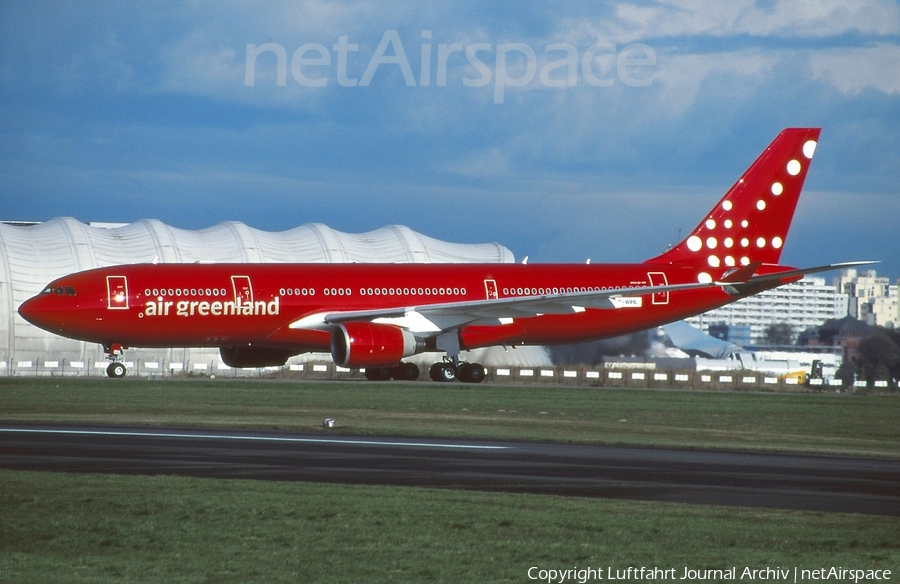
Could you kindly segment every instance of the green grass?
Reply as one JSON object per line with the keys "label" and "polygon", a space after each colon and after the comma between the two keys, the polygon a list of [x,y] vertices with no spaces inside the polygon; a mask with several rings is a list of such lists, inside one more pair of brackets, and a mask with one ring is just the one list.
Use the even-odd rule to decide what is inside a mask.
{"label": "green grass", "polygon": [[335,432],[374,435],[406,435],[539,440],[713,448],[756,449],[900,457],[900,396],[893,394],[869,395],[824,393],[742,393],[528,386],[524,387],[350,382],[288,382],[196,380],[0,379],[0,421],[33,421],[75,423],[210,426],[320,431],[324,417],[337,419]]}
{"label": "green grass", "polygon": [[[835,566],[900,571],[900,523],[893,517],[463,491],[282,482],[0,471],[0,582],[204,582],[529,582],[527,568],[652,567],[675,570],[738,567],[825,568]],[[333,416],[341,433],[384,435],[395,434],[823,452],[897,457],[900,452],[900,395],[730,393],[588,388],[194,380],[0,379],[0,422],[33,422],[244,427],[324,432],[321,419]]]}
{"label": "green grass", "polygon": [[900,566],[900,526],[895,518],[512,494],[480,493],[423,489],[182,478],[81,475],[0,471],[0,582],[224,582],[528,582],[528,567],[554,568],[647,566],[664,569],[705,568],[854,566],[897,570]]}

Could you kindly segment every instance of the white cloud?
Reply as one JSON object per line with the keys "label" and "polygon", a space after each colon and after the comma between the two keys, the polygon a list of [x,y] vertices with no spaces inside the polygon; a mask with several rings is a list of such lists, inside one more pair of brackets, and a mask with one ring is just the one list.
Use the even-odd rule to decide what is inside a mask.
{"label": "white cloud", "polygon": [[880,44],[872,47],[856,48],[838,48],[812,53],[809,58],[812,74],[815,79],[825,80],[844,94],[855,95],[866,89],[871,88],[889,94],[900,94],[900,46]]}
{"label": "white cloud", "polygon": [[701,54],[671,55],[664,59],[657,77],[662,88],[662,98],[659,103],[660,109],[668,115],[676,115],[686,110],[694,104],[699,96],[703,85],[711,76],[720,75],[731,76],[733,88],[731,98],[737,101],[745,99],[748,95],[739,93],[740,89],[763,79],[780,60],[780,55],[756,49],[752,50]]}
{"label": "white cloud", "polygon": [[[583,49],[598,41],[615,43],[618,50],[629,42],[686,37],[691,40],[675,47],[653,46],[658,58],[652,81],[659,101],[641,117],[680,115],[692,106],[710,77],[732,79],[736,101],[749,85],[766,77],[780,61],[809,57],[809,77],[831,84],[847,95],[871,87],[892,94],[899,87],[897,45],[839,49],[765,46],[746,48],[743,41],[712,48],[705,39],[740,37],[824,37],[854,33],[883,35],[900,32],[900,5],[885,0],[827,0],[779,1],[765,8],[750,0],[732,2],[669,0],[647,4],[622,2],[600,17],[562,17],[544,29],[543,37],[509,36],[503,31],[465,18],[466,8],[454,10],[452,6],[400,3],[387,12],[379,2],[328,2],[321,0],[267,4],[265,9],[234,2],[197,5],[183,16],[188,32],[162,45],[159,57],[161,68],[159,87],[162,91],[207,96],[260,106],[284,107],[306,111],[322,111],[339,93],[342,98],[360,91],[339,87],[335,79],[335,64],[315,70],[330,79],[325,87],[304,87],[292,78],[290,63],[293,52],[304,42],[320,43],[329,49],[344,34],[361,49],[351,56],[364,65],[385,30],[406,27],[400,35],[415,76],[419,74],[419,31],[434,27],[432,52],[439,43],[524,42],[535,48],[544,63],[543,46],[565,40]],[[256,63],[254,88],[244,87],[247,45],[270,42],[284,46],[287,58],[287,85],[276,85],[274,59],[270,53]],[[430,87],[431,98],[446,102],[449,94],[479,108],[488,92],[461,87],[460,63],[454,61],[449,65],[450,82],[446,88]],[[383,101],[407,112],[423,107],[419,95],[401,83],[388,82],[380,77],[375,85],[392,97]],[[507,90],[507,97],[542,88],[535,82],[528,88]],[[566,93],[584,92],[584,87],[564,89]]]}
{"label": "white cloud", "polygon": [[244,71],[243,61],[238,56],[237,47],[220,45],[210,40],[207,35],[199,31],[194,31],[182,39],[161,49],[160,60],[163,67],[163,73],[159,88],[165,91],[176,91],[188,93],[214,93],[221,96],[222,92],[233,93],[233,88],[240,86],[235,82],[243,77]]}
{"label": "white cloud", "polygon": [[682,115],[697,103],[706,87],[713,83],[719,97],[727,98],[729,107],[753,100],[761,87],[771,80],[773,72],[780,69],[795,72],[798,85],[811,80],[825,82],[846,95],[856,95],[868,88],[895,94],[900,90],[900,47],[882,38],[900,33],[900,5],[890,0],[778,0],[770,5],[748,0],[722,2],[715,0],[662,0],[648,3],[622,2],[613,5],[613,16],[568,18],[560,20],[568,35],[584,42],[602,40],[615,43],[619,47],[632,42],[647,42],[657,54],[658,67],[653,71],[653,102],[642,98],[641,117],[645,119]]}
{"label": "white cloud", "polygon": [[717,36],[734,30],[735,22],[741,14],[745,12],[752,3],[747,0],[733,2],[665,2],[647,6],[640,6],[624,3],[617,6],[616,13],[619,22],[612,24],[624,34],[628,31],[640,38],[679,36],[687,34],[709,34]]}
{"label": "white cloud", "polygon": [[721,38],[739,35],[749,35],[757,37],[775,36],[826,37],[851,32],[882,35],[895,34],[900,30],[900,6],[890,0],[779,0],[770,8],[761,7],[752,0],[721,2],[717,0],[666,0],[650,4],[619,3],[615,8],[616,19],[599,21],[594,26],[594,33],[617,42],[630,42],[640,39],[702,35]]}
{"label": "white cloud", "polygon": [[393,28],[410,18],[417,10],[415,3],[399,2],[386,11],[384,4],[375,0],[276,0],[260,4],[248,3],[241,0],[209,0],[191,3],[190,9],[183,12],[183,22],[220,38],[225,37],[244,42],[262,43],[267,42],[308,42],[323,38],[331,39],[341,35],[353,35],[360,31],[375,28]]}
{"label": "white cloud", "polygon": [[894,34],[900,31],[900,6],[890,0],[779,0],[770,11],[756,8],[747,11],[737,20],[735,30],[755,35],[793,35],[817,37],[834,36],[849,32],[881,35]]}

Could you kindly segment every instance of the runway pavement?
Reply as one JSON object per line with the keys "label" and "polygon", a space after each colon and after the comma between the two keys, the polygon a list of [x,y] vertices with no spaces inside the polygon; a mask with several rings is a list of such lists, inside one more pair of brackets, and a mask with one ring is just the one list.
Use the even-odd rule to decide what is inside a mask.
{"label": "runway pavement", "polygon": [[141,474],[414,486],[618,498],[891,515],[900,515],[900,460],[887,459],[570,444],[344,436],[330,433],[302,434],[210,429],[137,428],[4,424],[0,429],[0,469]]}

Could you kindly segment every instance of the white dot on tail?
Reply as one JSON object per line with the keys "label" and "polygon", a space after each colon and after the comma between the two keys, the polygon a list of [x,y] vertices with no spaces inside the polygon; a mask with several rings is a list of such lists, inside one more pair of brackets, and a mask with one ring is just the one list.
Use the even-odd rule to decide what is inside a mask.
{"label": "white dot on tail", "polygon": [[714,219],[708,219],[705,223],[706,228],[711,230],[715,229],[716,225],[716,223]]}
{"label": "white dot on tail", "polygon": [[727,200],[722,203],[723,210],[729,211],[732,210],[733,206],[732,202],[729,200]]}
{"label": "white dot on tail", "polygon": [[772,184],[771,191],[773,195],[778,196],[782,194],[783,192],[783,186],[780,182],[776,182]]}
{"label": "white dot on tail", "polygon": [[720,265],[720,259],[716,256],[712,255],[708,257],[708,262],[709,266],[714,267],[719,267]]}
{"label": "white dot on tail", "polygon": [[729,237],[724,240],[724,244],[726,248],[732,248],[734,244],[734,240]]}
{"label": "white dot on tail", "polygon": [[725,264],[732,267],[735,266],[735,258],[732,256],[726,256],[725,259]]}
{"label": "white dot on tail", "polygon": [[766,203],[764,200],[760,199],[761,200],[758,200],[756,205],[758,210],[763,211],[766,207]]}
{"label": "white dot on tail", "polygon": [[724,227],[728,229],[732,228],[733,224],[732,220],[728,219],[724,221]]}
{"label": "white dot on tail", "polygon": [[718,242],[716,238],[714,237],[710,237],[706,239],[706,244],[709,249],[715,249],[717,246]]}
{"label": "white dot on tail", "polygon": [[702,242],[701,238],[695,235],[690,236],[687,241],[687,246],[689,250],[694,252],[699,251],[702,247]]}
{"label": "white dot on tail", "polygon": [[783,242],[782,238],[778,237],[774,237],[772,240],[772,246],[777,249],[781,248],[783,244]]}
{"label": "white dot on tail", "polygon": [[817,145],[817,142],[813,140],[810,140],[803,144],[803,153],[806,158],[812,159]]}
{"label": "white dot on tail", "polygon": [[741,245],[741,247],[745,247],[745,248],[749,246],[749,239],[747,238],[742,238],[740,243]]}
{"label": "white dot on tail", "polygon": [[747,228],[749,225],[749,221],[745,219],[746,220],[742,220],[741,225],[743,228]]}
{"label": "white dot on tail", "polygon": [[709,273],[704,272],[700,272],[702,273],[698,274],[698,278],[697,278],[699,283],[707,284],[712,282],[712,278]]}
{"label": "white dot on tail", "polygon": [[787,167],[787,171],[790,175],[795,176],[799,174],[802,168],[800,163],[797,159],[793,159],[788,162]]}
{"label": "white dot on tail", "polygon": [[756,243],[757,247],[761,248],[765,247],[766,242],[765,238],[761,237],[757,238]]}
{"label": "white dot on tail", "polygon": [[745,257],[742,257],[740,261],[741,265],[745,266],[749,265],[750,261],[748,257],[744,256]]}

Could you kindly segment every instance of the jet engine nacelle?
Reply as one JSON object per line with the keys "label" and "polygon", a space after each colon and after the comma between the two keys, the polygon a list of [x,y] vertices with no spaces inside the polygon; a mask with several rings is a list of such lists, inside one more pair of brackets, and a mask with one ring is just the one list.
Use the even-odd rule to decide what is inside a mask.
{"label": "jet engine nacelle", "polygon": [[398,364],[404,358],[424,350],[424,343],[407,330],[393,325],[372,323],[365,321],[356,321],[340,324],[331,333],[331,351],[333,360],[337,365],[348,367],[392,366]]}
{"label": "jet engine nacelle", "polygon": [[270,367],[283,366],[287,360],[293,353],[278,350],[265,347],[249,346],[237,346],[235,347],[220,347],[220,355],[224,364],[230,367],[241,368]]}

